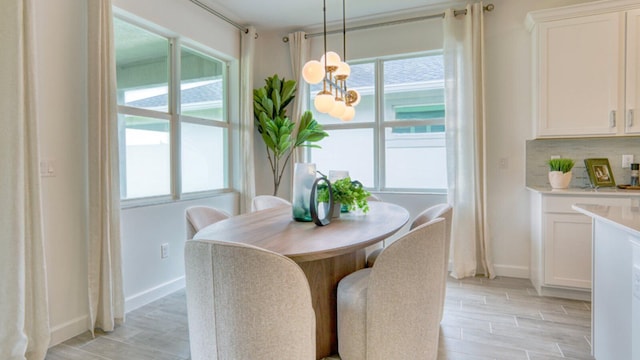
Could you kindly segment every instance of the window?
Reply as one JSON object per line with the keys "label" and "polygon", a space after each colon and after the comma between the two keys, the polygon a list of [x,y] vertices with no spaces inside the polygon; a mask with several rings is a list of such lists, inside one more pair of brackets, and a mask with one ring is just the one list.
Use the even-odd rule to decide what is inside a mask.
{"label": "window", "polygon": [[135,199],[153,197],[180,197],[184,194],[224,189],[228,187],[229,129],[227,117],[227,64],[197,49],[182,44],[183,39],[166,37],[115,17],[114,24],[117,76],[121,195],[121,199]]}
{"label": "window", "polygon": [[[447,187],[444,113],[444,72],[442,54],[433,54],[379,59],[351,64],[351,75],[348,81],[349,88],[358,90],[363,99],[356,108],[356,116],[351,122],[343,122],[314,111],[315,118],[322,124],[330,136],[319,143],[322,149],[309,149],[307,153],[308,160],[317,164],[318,169],[323,172],[331,170],[348,170],[352,178],[360,180],[364,185],[375,190],[428,191],[445,192]],[[321,85],[313,85],[310,90],[311,95],[318,93]]]}

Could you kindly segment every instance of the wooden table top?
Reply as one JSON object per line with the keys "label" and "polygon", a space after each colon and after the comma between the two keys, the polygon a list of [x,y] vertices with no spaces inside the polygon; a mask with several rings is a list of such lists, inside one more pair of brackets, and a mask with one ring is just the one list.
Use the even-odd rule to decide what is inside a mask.
{"label": "wooden table top", "polygon": [[317,226],[312,222],[298,222],[292,219],[292,210],[290,206],[285,206],[234,216],[203,228],[195,235],[194,239],[229,241],[249,244],[282,254],[298,262],[302,262],[323,259],[349,253],[380,241],[393,234],[408,222],[410,216],[407,210],[397,205],[383,202],[369,201],[370,211],[366,214],[344,213],[338,218],[332,219],[330,224],[323,226]]}

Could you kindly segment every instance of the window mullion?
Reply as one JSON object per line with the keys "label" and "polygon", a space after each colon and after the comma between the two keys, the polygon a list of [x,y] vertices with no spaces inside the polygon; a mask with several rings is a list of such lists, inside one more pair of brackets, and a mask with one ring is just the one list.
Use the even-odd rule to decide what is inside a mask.
{"label": "window mullion", "polygon": [[180,40],[173,38],[169,40],[170,51],[169,74],[169,112],[171,115],[171,141],[170,145],[171,153],[171,189],[173,199],[180,199],[182,195],[181,173],[181,137],[180,114],[180,87],[181,83],[180,64]]}
{"label": "window mullion", "polygon": [[378,164],[374,168],[374,172],[376,181],[375,188],[382,191],[386,186],[385,177],[385,170],[386,158],[384,153],[385,147],[385,136],[384,125],[385,121],[384,114],[384,68],[382,59],[377,59],[375,65],[376,73],[375,84],[375,89],[376,105],[375,109],[376,113],[376,125],[374,128],[374,134],[376,141],[374,141],[374,146],[375,152],[374,157],[374,164]]}

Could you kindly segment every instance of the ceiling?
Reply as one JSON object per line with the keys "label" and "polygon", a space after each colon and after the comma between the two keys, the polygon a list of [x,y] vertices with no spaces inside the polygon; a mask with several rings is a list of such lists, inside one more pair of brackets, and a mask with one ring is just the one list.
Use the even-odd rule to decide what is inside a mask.
{"label": "ceiling", "polygon": [[[281,29],[288,31],[293,30],[312,29],[321,26],[323,22],[323,0],[199,0],[201,2],[235,22],[242,25],[253,25],[259,31]],[[413,15],[435,9],[439,10],[459,5],[469,1],[455,0],[344,0],[347,26],[351,23],[383,18],[389,18],[400,15],[407,14]],[[342,22],[342,0],[326,0],[327,14],[327,24]]]}

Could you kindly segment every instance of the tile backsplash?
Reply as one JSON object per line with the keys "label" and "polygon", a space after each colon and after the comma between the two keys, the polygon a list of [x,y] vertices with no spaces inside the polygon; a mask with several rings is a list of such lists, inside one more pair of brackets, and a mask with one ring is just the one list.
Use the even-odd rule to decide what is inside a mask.
{"label": "tile backsplash", "polygon": [[526,186],[550,186],[548,180],[548,166],[546,162],[554,155],[558,155],[564,158],[570,158],[575,161],[570,187],[589,187],[590,183],[583,160],[589,158],[608,158],[616,184],[630,184],[630,169],[622,169],[622,155],[630,154],[634,156],[634,163],[640,163],[640,137],[626,137],[624,138],[597,138],[526,140]]}

